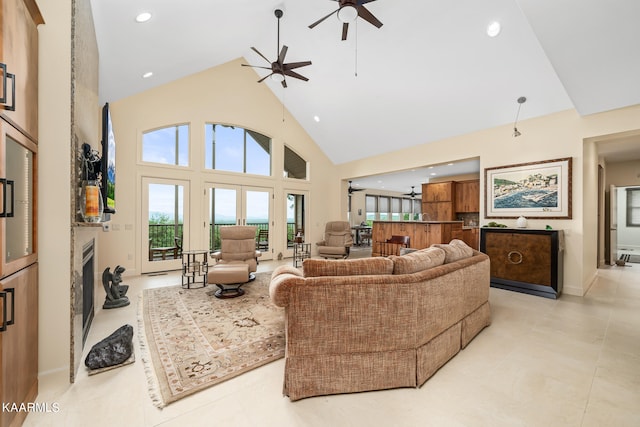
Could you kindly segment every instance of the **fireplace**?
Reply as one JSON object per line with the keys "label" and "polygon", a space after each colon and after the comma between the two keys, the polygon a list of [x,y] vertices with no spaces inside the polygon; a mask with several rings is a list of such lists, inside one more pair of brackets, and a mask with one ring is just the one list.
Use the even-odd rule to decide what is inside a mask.
{"label": "fireplace", "polygon": [[82,251],[82,336],[82,344],[84,345],[88,333],[94,316],[94,303],[95,259],[95,239],[91,239],[88,243],[83,246]]}

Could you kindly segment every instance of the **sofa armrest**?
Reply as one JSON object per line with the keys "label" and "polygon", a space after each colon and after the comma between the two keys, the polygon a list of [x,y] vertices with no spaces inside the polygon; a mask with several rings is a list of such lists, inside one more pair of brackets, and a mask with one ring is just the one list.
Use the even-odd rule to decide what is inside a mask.
{"label": "sofa armrest", "polygon": [[273,271],[269,287],[269,294],[272,301],[276,306],[285,307],[288,305],[290,292],[290,287],[302,284],[305,280],[301,271],[291,266],[279,266]]}
{"label": "sofa armrest", "polygon": [[222,256],[222,253],[219,251],[214,252],[210,253],[211,258],[215,259],[217,263],[221,258]]}

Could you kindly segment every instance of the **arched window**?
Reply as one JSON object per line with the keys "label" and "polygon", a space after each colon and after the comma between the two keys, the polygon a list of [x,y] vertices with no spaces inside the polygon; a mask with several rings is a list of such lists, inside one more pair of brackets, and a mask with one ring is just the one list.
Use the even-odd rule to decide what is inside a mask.
{"label": "arched window", "polygon": [[205,168],[224,171],[253,174],[267,176],[271,176],[271,139],[257,132],[234,126],[208,123],[205,126]]}
{"label": "arched window", "polygon": [[189,125],[183,124],[158,129],[142,133],[142,160],[146,162],[170,165],[189,166],[189,134]]}
{"label": "arched window", "polygon": [[285,144],[284,149],[284,177],[305,180],[307,179],[307,163],[305,159],[304,159],[287,146]]}

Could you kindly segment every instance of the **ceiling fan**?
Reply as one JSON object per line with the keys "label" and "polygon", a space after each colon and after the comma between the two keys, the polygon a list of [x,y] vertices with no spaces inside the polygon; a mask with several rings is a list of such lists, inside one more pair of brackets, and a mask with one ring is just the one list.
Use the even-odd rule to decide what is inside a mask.
{"label": "ceiling fan", "polygon": [[403,195],[406,195],[412,197],[410,198],[415,198],[415,196],[423,194],[421,193],[416,193],[414,189],[415,187],[416,186],[411,186],[411,190],[412,189],[410,193],[403,193]]}
{"label": "ceiling fan", "polygon": [[[309,79],[291,70],[298,68],[311,65],[311,61],[307,61],[292,63],[284,63],[285,57],[288,49],[287,45],[283,45],[275,62],[270,61],[260,52],[254,47],[250,48],[272,65],[270,67],[258,66],[246,64],[241,64],[242,66],[246,66],[270,70],[272,72],[258,81],[258,84],[270,76],[273,80],[281,83],[284,88],[287,87],[285,75],[291,77],[305,81]],[[280,43],[280,19],[283,15],[283,11],[277,8],[274,13],[278,20],[277,50],[279,49]]]}
{"label": "ceiling fan", "polygon": [[352,186],[352,182],[351,180],[347,182],[349,182],[348,193],[349,197],[353,192],[359,191],[363,191],[366,189],[362,188],[353,188]]}
{"label": "ceiling fan", "polygon": [[377,0],[331,0],[339,2],[339,8],[310,25],[309,28],[312,29],[332,15],[337,14],[338,19],[343,22],[342,37],[343,41],[347,39],[348,28],[350,22],[354,22],[359,17],[363,19],[378,28],[379,28],[383,25],[369,10],[364,7],[365,4],[370,3]]}

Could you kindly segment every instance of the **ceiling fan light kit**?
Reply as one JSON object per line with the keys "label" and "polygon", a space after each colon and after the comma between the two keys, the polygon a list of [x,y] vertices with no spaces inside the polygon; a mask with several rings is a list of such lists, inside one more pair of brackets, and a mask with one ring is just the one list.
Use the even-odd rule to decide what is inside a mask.
{"label": "ceiling fan light kit", "polygon": [[354,6],[350,5],[345,5],[347,6],[342,7],[338,10],[337,17],[340,22],[345,23],[349,23],[353,22],[357,19],[358,15],[358,11]]}
{"label": "ceiling fan light kit", "polygon": [[346,40],[347,36],[349,23],[355,22],[355,20],[359,17],[378,28],[379,28],[383,25],[364,5],[377,0],[334,0],[339,2],[339,8],[308,26],[312,29],[319,24],[331,16],[336,14],[339,21],[343,23],[342,34],[342,41]]}

